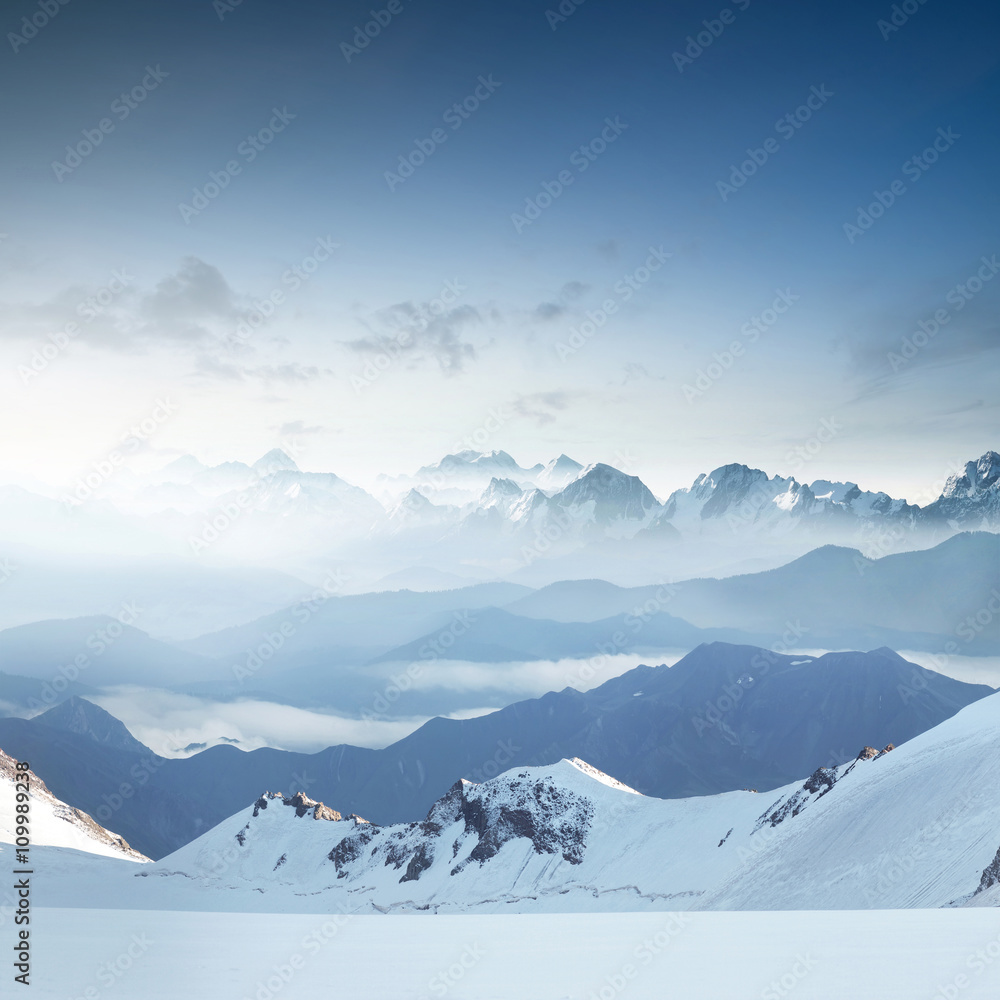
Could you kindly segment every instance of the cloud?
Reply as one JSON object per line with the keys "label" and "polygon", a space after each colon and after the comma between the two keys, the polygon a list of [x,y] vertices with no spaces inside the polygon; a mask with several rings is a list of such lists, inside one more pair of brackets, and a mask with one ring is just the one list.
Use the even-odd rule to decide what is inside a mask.
{"label": "cloud", "polygon": [[[909,309],[909,315],[896,311],[866,316],[851,332],[834,342],[834,348],[844,350],[848,360],[848,372],[858,386],[858,400],[892,393],[911,387],[916,380],[939,373],[957,382],[970,364],[989,365],[1000,345],[1000,326],[996,321],[994,293],[986,287],[974,298],[959,298],[954,288],[944,296],[935,296]],[[942,278],[937,284],[944,288],[948,279]]]}
{"label": "cloud", "polygon": [[172,755],[171,748],[182,748],[190,743],[211,742],[223,736],[239,740],[245,750],[267,746],[304,752],[316,752],[326,747],[346,743],[357,746],[379,748],[403,738],[425,722],[425,717],[376,721],[366,721],[254,699],[221,702],[157,689],[128,686],[108,689],[87,698],[122,721],[135,737],[156,752]]}
{"label": "cloud", "polygon": [[548,321],[558,318],[568,312],[569,305],[576,302],[589,291],[590,286],[582,282],[574,280],[563,285],[556,297],[556,301],[546,301],[539,304],[532,312],[532,317],[537,320]]}
{"label": "cloud", "polygon": [[549,302],[543,302],[538,305],[533,312],[536,319],[547,321],[556,318],[561,315],[566,311],[564,306]]}
{"label": "cloud", "polygon": [[539,427],[553,423],[556,418],[553,411],[564,411],[575,394],[564,391],[550,391],[517,396],[511,405],[515,412],[520,416],[535,420]]}
{"label": "cloud", "polygon": [[452,375],[462,372],[467,362],[477,359],[476,347],[462,336],[467,328],[482,324],[481,313],[472,306],[462,305],[435,315],[427,304],[419,305],[412,302],[404,302],[379,311],[369,326],[370,332],[368,336],[345,342],[346,346],[359,353],[387,354],[391,357],[408,357],[414,361],[433,359],[445,374]]}
{"label": "cloud", "polygon": [[132,330],[135,326],[133,301],[136,296],[131,284],[111,283],[103,286],[79,285],[69,286],[45,301],[37,303],[3,303],[2,308],[4,322],[0,326],[0,337],[48,342],[51,335],[75,328],[75,336],[89,344],[115,350],[129,349],[132,343]]}
{"label": "cloud", "polygon": [[484,663],[455,660],[438,660],[414,682],[414,688],[421,691],[444,690],[455,692],[501,692],[513,698],[539,697],[551,691],[558,691],[568,686],[580,691],[589,690],[642,664],[673,664],[687,653],[686,649],[658,651],[654,654],[615,654],[599,659],[599,664],[587,659],[567,658],[555,660]]}
{"label": "cloud", "polygon": [[625,376],[620,384],[624,385],[632,381],[642,379],[663,380],[667,379],[665,375],[653,375],[643,364],[636,362],[627,362],[624,367]]}
{"label": "cloud", "polygon": [[573,280],[567,283],[562,288],[560,294],[563,300],[568,301],[576,301],[584,296],[591,286],[582,282]]}
{"label": "cloud", "polygon": [[192,256],[183,259],[178,270],[160,281],[153,292],[144,296],[140,302],[141,334],[162,339],[188,341],[207,340],[213,335],[212,327],[221,322],[232,326],[241,318],[239,300],[218,268]]}
{"label": "cloud", "polygon": [[[219,269],[195,257],[185,257],[176,271],[162,278],[151,291],[141,291],[135,276],[124,267],[113,271],[102,285],[71,285],[42,303],[3,304],[5,320],[1,336],[46,340],[53,331],[64,330],[73,322],[80,341],[101,349],[129,354],[144,353],[160,343],[201,351],[231,333],[249,305],[250,299],[233,291]],[[215,374],[227,378],[227,372],[220,368]]]}
{"label": "cloud", "polygon": [[320,425],[307,425],[301,420],[295,420],[271,427],[275,430],[283,437],[294,437],[306,435],[312,435],[324,433],[327,429]]}
{"label": "cloud", "polygon": [[[210,743],[222,737],[239,740],[245,750],[267,746],[310,753],[341,744],[372,748],[386,747],[418,729],[429,717],[421,716],[368,721],[251,698],[222,701],[158,689],[130,685],[110,688],[86,697],[120,720],[136,738],[156,752],[169,756],[191,743]],[[440,660],[413,682],[415,691],[483,692],[485,696],[500,693],[511,698],[537,697],[568,686],[584,692],[641,664],[674,664],[687,652],[679,649],[644,655],[634,653],[605,656],[596,667],[592,660],[571,658],[542,661],[494,663]],[[496,711],[495,707],[457,709],[449,717],[466,719]],[[391,675],[393,664],[384,664],[387,676]]]}
{"label": "cloud", "polygon": [[332,373],[330,369],[322,369],[315,366],[306,366],[296,363],[289,363],[277,365],[244,365],[222,359],[218,356],[203,352],[195,360],[195,370],[194,377],[204,376],[231,381],[246,381],[255,379],[269,385],[276,383],[290,384],[310,382]]}

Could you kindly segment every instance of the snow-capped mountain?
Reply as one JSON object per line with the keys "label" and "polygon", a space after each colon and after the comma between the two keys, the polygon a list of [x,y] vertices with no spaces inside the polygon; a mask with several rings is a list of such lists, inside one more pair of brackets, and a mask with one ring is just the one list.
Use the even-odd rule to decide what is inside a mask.
{"label": "snow-capped mountain", "polygon": [[581,757],[647,795],[677,798],[746,788],[776,789],[821,764],[833,766],[853,756],[864,743],[904,743],[993,691],[926,671],[885,649],[869,653],[779,654],[753,647],[713,643],[699,647],[672,667],[639,666],[584,693],[568,687],[470,719],[433,718],[403,739],[377,750],[346,745],[330,746],[314,754],[271,749],[248,752],[223,744],[184,760],[118,750],[87,735],[53,729],[42,720],[0,719],[0,745],[37,765],[59,797],[98,816],[109,789],[131,784],[134,793],[120,803],[115,815],[119,830],[143,853],[161,859],[258,796],[262,787],[303,789],[316,798],[384,825],[421,817],[459,776],[478,781],[504,768],[547,764],[564,757]]}
{"label": "snow-capped mountain", "polygon": [[566,487],[584,471],[584,466],[562,453],[558,458],[547,463],[540,473],[534,476],[534,483],[540,488],[547,491],[554,491]]}
{"label": "snow-capped mountain", "polygon": [[602,577],[627,586],[649,583],[669,564],[673,578],[720,575],[772,568],[823,544],[850,545],[875,556],[929,546],[964,528],[1000,529],[1000,458],[991,451],[949,480],[941,497],[923,508],[855,484],[819,479],[807,483],[738,464],[723,465],[660,501],[639,478],[603,462],[584,467],[566,455],[525,468],[506,452],[459,451],[410,475],[378,478],[372,492],[329,472],[302,471],[286,452],[276,448],[254,463],[228,462],[211,467],[188,455],[143,478],[125,470],[42,497],[9,486],[0,491],[0,544],[30,539],[41,548],[63,551],[145,553],[224,564],[265,566],[318,583],[334,564],[346,569],[354,593],[402,573],[464,579],[505,578],[537,586],[572,578]]}
{"label": "snow-capped mountain", "polygon": [[423,821],[385,828],[349,818],[303,796],[263,795],[253,804],[149,869],[144,875],[197,881],[199,888],[323,895],[341,911],[549,911],[553,910],[854,908],[995,905],[1000,901],[1000,797],[994,777],[1000,762],[1000,694],[982,700],[901,747],[864,747],[854,760],[832,767],[819,767],[809,777],[764,795],[750,790],[692,799],[662,800],[647,798],[575,758],[546,767],[515,768],[479,785],[461,781],[433,805]]}
{"label": "snow-capped mountain", "polygon": [[536,481],[542,476],[559,481],[565,479],[570,467],[566,463],[578,464],[568,459],[556,470],[557,460],[547,466],[537,464],[530,468],[522,468],[514,458],[504,451],[480,452],[470,449],[447,455],[439,462],[421,467],[413,475],[379,476],[375,482],[381,496],[396,496],[413,488],[432,498],[436,503],[462,505],[474,502],[494,478],[512,480],[522,486],[541,485]]}
{"label": "snow-capped mountain", "polygon": [[662,517],[683,532],[697,533],[720,522],[727,530],[753,532],[764,531],[780,533],[793,530],[800,523],[835,519],[841,523],[859,519],[877,518],[913,522],[919,513],[919,508],[881,493],[861,491],[857,484],[817,480],[807,485],[790,477],[770,476],[761,470],[737,464],[731,464],[699,476],[690,488],[675,491],[666,499]]}
{"label": "snow-capped mountain", "polygon": [[[91,854],[137,862],[145,862],[150,860],[132,849],[123,838],[101,826],[89,815],[57,799],[33,771],[28,770],[30,843],[29,851],[36,847],[70,848]],[[0,749],[0,843],[16,844],[16,793],[23,790],[24,780],[17,768],[15,760]]]}
{"label": "snow-capped mountain", "polygon": [[930,518],[938,518],[963,526],[995,527],[1000,519],[1000,455],[993,451],[989,451],[977,460],[966,463],[964,474],[949,477],[940,497],[926,508],[923,514]]}

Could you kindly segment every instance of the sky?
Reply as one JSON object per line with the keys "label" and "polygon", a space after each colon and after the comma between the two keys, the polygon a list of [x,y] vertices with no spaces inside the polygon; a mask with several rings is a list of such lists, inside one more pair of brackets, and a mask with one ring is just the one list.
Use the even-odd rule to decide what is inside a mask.
{"label": "sky", "polygon": [[998,139],[997,8],[981,1],[884,3],[639,2],[304,2],[16,0],[0,14],[0,192],[0,418],[5,429],[0,465],[7,478],[67,482],[140,426],[143,447],[133,461],[155,467],[188,452],[206,461],[251,460],[281,445],[306,469],[332,471],[363,485],[380,472],[404,473],[462,448],[505,449],[526,466],[566,453],[583,462],[606,461],[639,476],[660,496],[729,461],[803,479],[846,479],[925,503],[948,475],[999,442],[998,427]]}

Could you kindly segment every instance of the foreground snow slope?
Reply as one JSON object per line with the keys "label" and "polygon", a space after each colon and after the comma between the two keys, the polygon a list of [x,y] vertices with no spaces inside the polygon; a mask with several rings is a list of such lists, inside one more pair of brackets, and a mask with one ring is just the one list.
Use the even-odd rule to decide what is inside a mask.
{"label": "foreground snow slope", "polygon": [[929,907],[991,903],[1000,877],[1000,792],[995,781],[1000,764],[1000,696],[994,694],[899,748],[833,768],[820,768],[805,781],[763,795],[747,791],[679,800],[645,798],[576,759],[545,767],[515,769],[480,785],[459,781],[422,822],[380,828],[337,813],[304,797],[269,794],[141,874],[148,882],[272,895],[276,908],[291,908],[294,898],[322,897],[329,906],[357,912],[570,911],[575,910]]}
{"label": "foreground snow slope", "polygon": [[[29,770],[28,775],[30,792],[29,813],[30,849],[43,846],[72,849],[105,857],[144,862],[147,858],[132,849],[124,839],[102,827],[86,813],[70,806],[53,796],[42,780]],[[16,816],[15,812],[17,785],[14,759],[0,749],[0,843],[13,845],[16,841],[15,836]]]}
{"label": "foreground snow slope", "polygon": [[447,996],[452,1000],[662,1000],[667,997],[731,1000],[793,998],[797,1000],[987,1000],[1000,996],[1000,936],[994,910],[860,912],[496,915],[385,918],[336,914],[298,915],[39,909],[34,916],[32,998],[113,997],[117,1000],[160,1000],[221,998],[270,1000],[341,995],[376,1000],[407,1000]]}

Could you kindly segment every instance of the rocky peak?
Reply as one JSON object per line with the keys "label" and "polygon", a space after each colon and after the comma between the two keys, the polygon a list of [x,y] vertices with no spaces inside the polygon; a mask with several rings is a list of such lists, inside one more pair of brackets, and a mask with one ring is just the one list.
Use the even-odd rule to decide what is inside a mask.
{"label": "rocky peak", "polygon": [[[510,772],[479,785],[460,779],[431,807],[424,822],[384,828],[369,825],[347,834],[327,855],[335,865],[338,879],[364,878],[366,866],[375,863],[402,871],[398,882],[415,881],[440,858],[449,866],[450,876],[456,876],[469,866],[483,866],[496,856],[505,845],[514,840],[526,840],[536,854],[558,855],[573,866],[582,862],[594,813],[593,801],[561,780],[569,774],[565,763],[545,769],[533,768]],[[577,779],[580,774],[623,791],[639,794],[581,762],[569,762]]]}
{"label": "rocky peak", "polygon": [[653,495],[638,477],[630,476],[608,465],[597,463],[552,498],[559,506],[573,506],[595,501],[595,515],[599,521],[609,521],[620,517],[632,520],[643,520],[649,510],[660,506]]}
{"label": "rocky peak", "polygon": [[[294,808],[296,817],[300,818],[311,812],[312,818],[316,820],[339,821],[343,819],[341,814],[322,803],[310,798],[300,791],[288,797],[278,793],[264,792],[254,804],[253,816],[257,817],[261,810],[267,809],[270,802],[280,801],[282,806]],[[351,818],[363,823],[368,822],[352,815]]]}
{"label": "rocky peak", "polygon": [[995,485],[1000,479],[1000,455],[990,449],[977,460],[968,462],[963,475],[953,475],[948,478],[942,496],[946,498],[955,497],[974,498]]}

